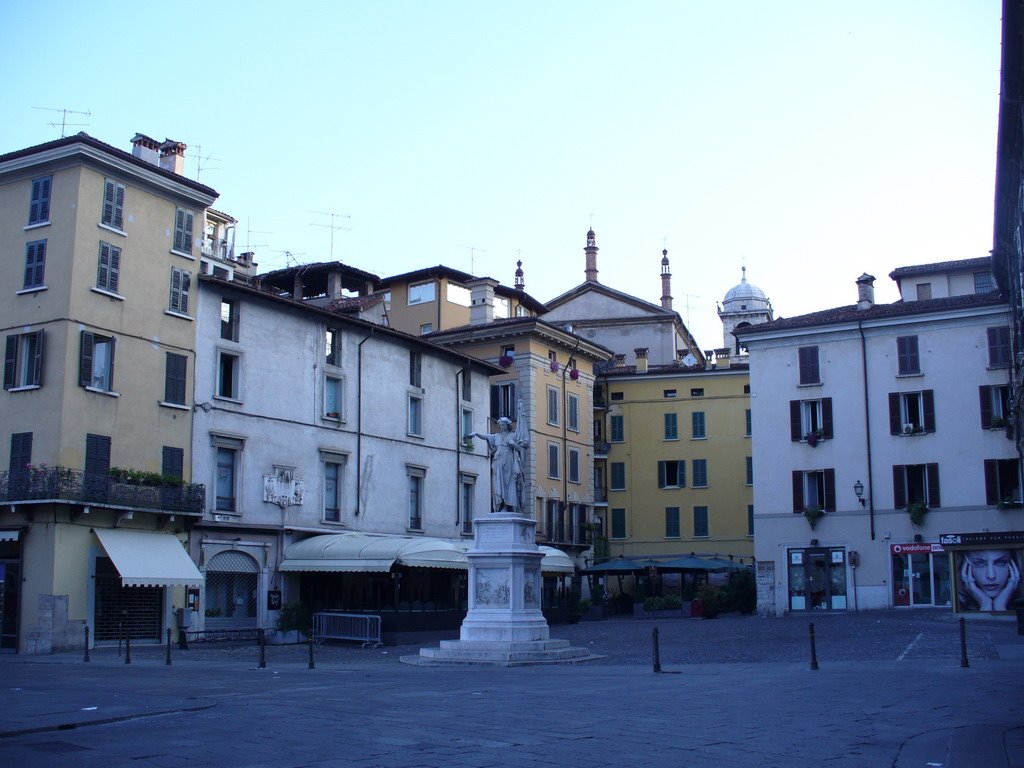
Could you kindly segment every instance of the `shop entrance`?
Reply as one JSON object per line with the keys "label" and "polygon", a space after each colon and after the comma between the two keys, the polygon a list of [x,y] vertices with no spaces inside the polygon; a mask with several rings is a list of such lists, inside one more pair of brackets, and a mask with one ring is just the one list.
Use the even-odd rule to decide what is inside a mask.
{"label": "shop entrance", "polygon": [[892,598],[894,607],[951,606],[951,599],[948,557],[940,544],[891,544],[892,581],[893,589]]}
{"label": "shop entrance", "polygon": [[95,578],[95,609],[94,638],[96,642],[115,641],[123,638],[160,640],[161,631],[161,609],[163,602],[163,587],[122,586],[122,578],[110,558],[98,557],[96,561]]}
{"label": "shop entrance", "polygon": [[791,611],[822,610],[847,610],[846,557],[845,549],[840,548],[810,548],[789,551],[789,607]]}

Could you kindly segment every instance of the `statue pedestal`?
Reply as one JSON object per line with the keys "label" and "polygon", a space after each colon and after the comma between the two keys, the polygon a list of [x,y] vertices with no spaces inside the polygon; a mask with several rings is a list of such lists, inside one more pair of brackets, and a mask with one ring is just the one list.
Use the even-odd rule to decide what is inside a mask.
{"label": "statue pedestal", "polygon": [[587,649],[571,647],[568,641],[550,639],[548,626],[541,609],[541,554],[535,543],[536,521],[506,512],[493,514],[474,520],[475,540],[474,549],[467,553],[469,564],[468,593],[469,609],[461,627],[459,640],[442,641],[439,648],[423,648],[418,656],[402,657],[403,662],[418,665],[485,664],[508,666],[547,663],[571,663],[596,658]]}

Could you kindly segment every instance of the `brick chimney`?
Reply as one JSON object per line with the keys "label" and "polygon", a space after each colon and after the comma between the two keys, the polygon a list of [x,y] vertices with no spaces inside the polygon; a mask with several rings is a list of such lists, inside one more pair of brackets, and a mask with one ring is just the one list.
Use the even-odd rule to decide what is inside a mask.
{"label": "brick chimney", "polygon": [[665,309],[672,310],[671,281],[671,273],[669,267],[669,261],[667,256],[668,250],[663,248],[663,258],[661,262],[661,277],[662,287],[661,306]]}
{"label": "brick chimney", "polygon": [[494,321],[495,288],[499,285],[499,282],[490,278],[479,278],[467,283],[471,295],[470,324],[477,325],[490,323]]}
{"label": "brick chimney", "polygon": [[875,277],[864,272],[856,281],[858,288],[858,297],[857,310],[866,310],[874,307],[874,289],[873,285]]}
{"label": "brick chimney", "polygon": [[598,248],[596,245],[596,237],[594,232],[591,227],[587,234],[587,244],[585,249],[586,259],[586,269],[585,267],[586,282],[591,282],[595,283],[599,282],[597,278],[598,269],[597,271],[596,261]]}
{"label": "brick chimney", "polygon": [[180,175],[184,172],[184,155],[187,147],[184,143],[168,139],[159,145],[159,164],[162,169],[170,171]]}
{"label": "brick chimney", "polygon": [[636,371],[639,373],[646,373],[648,369],[648,356],[649,348],[643,347],[634,349],[636,360]]}
{"label": "brick chimney", "polygon": [[137,158],[153,165],[159,165],[160,160],[159,151],[159,143],[150,137],[140,133],[138,133],[132,138],[131,143],[133,147],[132,151],[132,155]]}

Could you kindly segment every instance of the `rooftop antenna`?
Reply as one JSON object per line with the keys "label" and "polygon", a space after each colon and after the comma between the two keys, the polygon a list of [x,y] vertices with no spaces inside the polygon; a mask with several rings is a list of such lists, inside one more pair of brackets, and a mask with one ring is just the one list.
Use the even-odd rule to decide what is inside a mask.
{"label": "rooftop antenna", "polygon": [[485,250],[475,246],[462,244],[458,244],[457,247],[468,248],[470,252],[470,274],[476,276],[475,269],[475,252],[486,253],[488,252]]}
{"label": "rooftop antenna", "polygon": [[257,248],[264,248],[268,245],[266,242],[262,243],[252,243],[250,239],[253,234],[274,234],[268,231],[252,230],[251,227],[251,221],[248,217],[246,220],[246,242],[243,247],[245,252],[252,252]]}
{"label": "rooftop antenna", "polygon": [[301,265],[297,257],[306,255],[305,252],[295,253],[288,250],[275,250],[271,252],[285,255],[285,268],[293,266],[301,266]]}
{"label": "rooftop antenna", "polygon": [[[78,127],[87,126],[89,123],[68,123],[67,120],[68,115],[83,115],[90,118],[92,114],[88,111],[78,111],[67,109],[50,108],[40,107],[33,107],[33,109],[44,111],[58,112],[61,113],[61,121],[59,124],[61,131],[61,138],[65,137],[67,127]],[[54,122],[47,123],[52,127],[58,127],[58,123]]]}
{"label": "rooftop antenna", "polygon": [[[196,171],[196,180],[199,180],[203,167],[203,162],[211,160],[217,161],[221,160],[210,155],[202,156],[202,145],[196,145],[196,162],[197,166]],[[217,166],[213,166],[213,170],[217,170]],[[212,170],[208,166],[206,170]]]}
{"label": "rooftop antenna", "polygon": [[352,219],[350,215],[331,212],[313,211],[309,212],[317,215],[330,217],[330,223],[326,224],[315,222],[310,222],[310,226],[314,226],[326,228],[330,229],[330,260],[334,262],[334,232],[339,230],[346,231],[350,231],[352,227],[345,227],[335,223],[336,218]]}

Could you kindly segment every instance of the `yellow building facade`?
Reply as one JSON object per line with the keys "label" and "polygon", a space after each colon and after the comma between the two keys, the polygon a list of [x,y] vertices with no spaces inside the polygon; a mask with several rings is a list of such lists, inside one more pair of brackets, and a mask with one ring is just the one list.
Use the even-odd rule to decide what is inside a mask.
{"label": "yellow building facade", "polygon": [[744,365],[687,369],[682,365],[642,366],[612,368],[603,375],[602,402],[607,406],[602,418],[607,454],[597,467],[599,485],[607,488],[607,516],[605,529],[611,557],[663,559],[688,555],[729,557],[749,563],[753,553],[753,481],[751,459],[749,373]]}
{"label": "yellow building facade", "polygon": [[191,392],[195,357],[194,286],[198,268],[205,213],[217,192],[180,175],[185,145],[136,136],[133,154],[82,134],[0,156],[0,241],[9,257],[0,262],[0,276],[9,295],[0,304],[0,329],[5,338],[4,392],[0,396],[0,466],[6,468],[0,488],[7,510],[0,533],[0,573],[4,584],[3,645],[27,652],[45,652],[83,645],[86,625],[99,641],[134,631],[122,610],[131,600],[143,599],[147,608],[134,636],[157,640],[170,625],[172,603],[187,579],[175,582],[131,574],[124,559],[118,564],[114,552],[136,532],[151,534],[137,550],[143,560],[178,559],[189,519],[201,512],[202,489],[190,485],[192,426]]}

